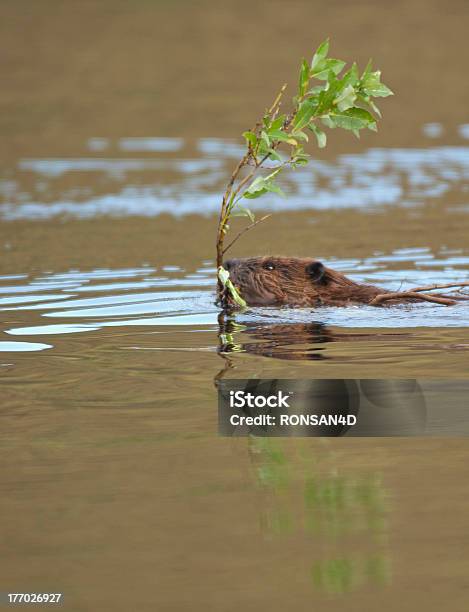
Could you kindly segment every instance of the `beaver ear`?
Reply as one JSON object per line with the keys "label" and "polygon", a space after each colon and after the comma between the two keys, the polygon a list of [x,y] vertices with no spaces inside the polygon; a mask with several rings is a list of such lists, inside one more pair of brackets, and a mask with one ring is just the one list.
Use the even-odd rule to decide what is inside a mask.
{"label": "beaver ear", "polygon": [[309,276],[313,282],[318,283],[324,282],[325,278],[326,268],[321,262],[317,261],[306,266],[306,271]]}

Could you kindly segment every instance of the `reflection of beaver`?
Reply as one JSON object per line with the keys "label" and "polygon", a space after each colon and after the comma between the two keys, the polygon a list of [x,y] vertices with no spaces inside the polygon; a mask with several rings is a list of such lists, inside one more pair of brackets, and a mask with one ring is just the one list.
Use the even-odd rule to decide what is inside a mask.
{"label": "reflection of beaver", "polygon": [[[243,352],[258,356],[284,360],[312,361],[330,359],[340,361],[349,360],[347,354],[341,356],[340,352],[327,351],[327,345],[331,343],[383,341],[400,341],[413,336],[409,333],[371,332],[344,332],[320,323],[272,324],[253,322],[239,323],[220,314],[220,346],[218,352],[225,361],[225,366],[215,377],[215,383],[218,387],[235,363],[231,356]],[[424,432],[426,420],[426,406],[421,390],[415,380],[390,380],[366,379],[360,381],[360,423],[351,430],[348,435],[420,435]],[[322,389],[321,393],[312,392],[317,398],[314,403],[314,413],[333,412],[347,403],[347,392],[341,383],[345,382],[354,406],[346,405],[347,413],[358,414],[357,397],[359,381],[349,380],[322,381],[317,379],[309,381],[316,390]],[[344,435],[349,428],[340,427],[326,431],[314,427],[314,433],[294,431],[293,435]],[[277,382],[250,377],[246,380],[245,390],[258,392],[265,383]],[[223,431],[224,435],[244,435],[245,433],[234,434],[232,427]],[[250,432],[256,435],[266,435],[257,429]],[[283,435],[281,431],[271,431],[271,435]],[[269,392],[278,391],[277,387],[269,386]],[[326,389],[323,385],[329,382],[333,385]],[[302,384],[308,381],[295,381]]]}
{"label": "reflection of beaver", "polygon": [[[220,320],[220,337],[223,341],[218,352],[225,354],[243,351],[250,354],[288,360],[321,360],[330,358],[325,356],[323,343],[335,341],[342,334],[336,334],[321,323],[297,324],[270,324],[248,323],[239,326],[231,320]],[[250,340],[245,342],[245,336]],[[231,342],[225,342],[228,337]],[[342,335],[347,339],[346,333]],[[240,333],[242,337],[236,337]]]}
{"label": "reflection of beaver", "polygon": [[218,351],[222,354],[236,353],[240,351],[251,354],[285,360],[306,360],[310,361],[332,359],[327,353],[325,344],[339,342],[361,342],[382,341],[384,336],[387,340],[398,340],[409,337],[408,333],[373,332],[369,333],[347,331],[346,333],[320,323],[300,323],[272,324],[253,322],[247,322],[240,325],[231,319],[225,320],[222,315],[219,319],[221,345]]}
{"label": "reflection of beaver", "polygon": [[344,275],[325,266],[319,261],[307,258],[273,257],[258,257],[260,258],[232,259],[225,262],[224,267],[229,271],[232,282],[239,290],[245,301],[251,306],[264,306],[285,305],[302,307],[325,305],[343,306],[350,304],[366,304],[378,295],[387,291],[371,285],[356,283]]}

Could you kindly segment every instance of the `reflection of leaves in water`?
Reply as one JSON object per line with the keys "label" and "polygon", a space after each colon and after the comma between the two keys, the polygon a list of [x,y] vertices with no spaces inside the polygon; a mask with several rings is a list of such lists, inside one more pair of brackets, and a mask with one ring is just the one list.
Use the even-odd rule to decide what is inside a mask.
{"label": "reflection of leaves in water", "polygon": [[275,441],[265,438],[253,438],[253,452],[262,453],[262,462],[257,468],[257,475],[260,484],[277,492],[288,487],[291,483],[291,477],[286,455]]}
{"label": "reflection of leaves in water", "polygon": [[367,576],[372,583],[385,586],[391,583],[392,574],[391,567],[391,560],[389,556],[385,555],[376,555],[367,559],[365,569]]}
{"label": "reflection of leaves in water", "polygon": [[335,475],[315,477],[307,477],[304,489],[305,515],[305,529],[311,533],[320,533],[325,532],[334,536],[350,532],[367,531],[374,535],[378,535],[386,529],[387,525],[386,517],[387,509],[385,492],[380,479],[375,476],[369,476],[363,479],[348,479],[343,476]]}
{"label": "reflection of leaves in water", "polygon": [[345,504],[346,484],[344,477],[333,476],[325,480],[320,481],[311,477],[306,480],[305,487],[305,503],[307,508],[312,509],[320,507],[327,507],[327,509],[336,511],[343,508]]}
{"label": "reflection of leaves in water", "polygon": [[294,529],[294,518],[290,512],[284,509],[270,509],[269,511],[261,514],[261,526],[270,533],[274,535],[287,535],[292,533]]}
{"label": "reflection of leaves in water", "polygon": [[318,561],[313,564],[311,572],[311,576],[313,584],[317,589],[332,595],[339,595],[344,594],[368,582],[381,586],[385,586],[391,583],[391,565],[389,556],[378,554],[368,557],[356,556],[335,558]]}
{"label": "reflection of leaves in water", "polygon": [[[369,537],[362,544],[382,547],[387,544],[388,524],[388,495],[380,476],[376,474],[366,474],[362,476],[344,474],[338,471],[338,456],[330,450],[326,440],[315,441],[321,449],[320,456],[312,452],[313,448],[310,441],[289,440],[284,450],[281,440],[264,437],[251,437],[249,441],[249,452],[255,468],[254,473],[258,483],[266,495],[260,514],[261,528],[268,534],[275,536],[289,536],[301,530],[315,540],[313,550],[323,550],[323,557],[312,564],[311,576],[314,587],[326,593],[336,595],[344,594],[367,583],[384,586],[391,582],[391,560],[385,551],[376,548],[367,554],[348,553],[347,535],[359,533]],[[295,461],[291,460],[288,451],[292,447],[295,451]],[[332,464],[328,471],[319,465],[326,463]],[[298,490],[303,497],[298,498]],[[297,475],[301,478],[299,485]]]}
{"label": "reflection of leaves in water", "polygon": [[353,565],[350,559],[344,558],[339,558],[316,562],[313,566],[312,571],[312,579],[315,586],[320,589],[333,594],[342,594],[350,591],[356,578],[356,573]]}

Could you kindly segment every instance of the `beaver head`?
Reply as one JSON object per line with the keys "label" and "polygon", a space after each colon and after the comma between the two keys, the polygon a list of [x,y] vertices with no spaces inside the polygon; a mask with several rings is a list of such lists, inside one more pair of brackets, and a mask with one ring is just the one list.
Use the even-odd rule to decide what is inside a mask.
{"label": "beaver head", "polygon": [[344,275],[325,266],[321,262],[311,258],[273,257],[254,257],[243,259],[230,259],[224,263],[224,268],[229,271],[231,279],[248,305],[257,306],[287,305],[292,306],[342,305],[357,303],[367,303],[384,290],[372,286],[356,283]]}

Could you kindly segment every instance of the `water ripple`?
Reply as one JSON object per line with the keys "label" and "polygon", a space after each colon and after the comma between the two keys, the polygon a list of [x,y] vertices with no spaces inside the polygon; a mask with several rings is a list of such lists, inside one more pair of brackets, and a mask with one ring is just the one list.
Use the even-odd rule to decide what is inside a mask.
{"label": "water ripple", "polygon": [[[20,160],[17,167],[7,171],[14,177],[0,181],[0,218],[7,220],[25,219],[36,220],[65,215],[78,218],[90,218],[100,215],[123,217],[131,215],[151,217],[165,212],[174,215],[213,214],[219,210],[221,190],[232,170],[233,160],[239,158],[244,149],[239,141],[210,138],[199,139],[194,150],[188,149],[185,157],[170,156],[188,146],[183,139],[146,138],[123,138],[118,141],[118,150],[142,153],[141,157],[28,158]],[[463,208],[466,200],[465,184],[469,176],[469,146],[436,146],[425,148],[372,148],[360,153],[344,154],[331,161],[312,159],[308,167],[296,172],[286,172],[282,179],[282,186],[290,198],[286,200],[274,195],[252,203],[253,209],[287,210],[356,208],[369,211],[384,206],[420,206],[431,200],[438,200],[450,192],[460,193]],[[448,213],[459,211],[454,205],[448,208]]]}
{"label": "water ripple", "polygon": [[[4,313],[4,332],[10,336],[64,336],[72,334],[102,331],[108,328],[154,327],[158,329],[176,326],[192,331],[208,326],[216,332],[219,311],[214,304],[214,265],[208,261],[200,264],[196,272],[186,273],[176,266],[166,266],[166,271],[172,276],[161,276],[162,270],[147,268],[58,272],[41,275],[22,285],[3,286],[1,289],[6,296],[0,300],[0,308]],[[309,308],[303,309],[281,308],[252,308],[234,315],[239,324],[248,324],[254,322],[267,324],[319,322],[323,324],[352,328],[469,327],[469,301],[448,309],[434,304],[402,305],[389,308],[375,308],[367,306]],[[362,260],[357,258],[324,260],[326,264],[347,274],[356,281],[372,283],[393,290],[438,282],[455,282],[467,280],[469,256],[458,250],[441,250],[435,254],[426,248],[407,248],[388,253],[378,253]],[[8,325],[9,312],[34,311],[40,317],[35,325]],[[0,351],[23,350],[40,350],[53,347],[41,344],[0,342]],[[58,319],[58,323],[45,323],[44,318]],[[79,297],[82,291],[88,292],[91,297]],[[69,282],[76,283],[71,296]],[[116,278],[130,279],[114,283]]]}

